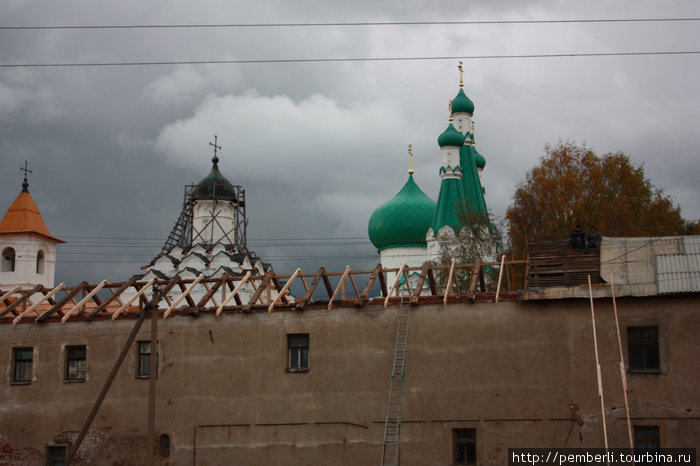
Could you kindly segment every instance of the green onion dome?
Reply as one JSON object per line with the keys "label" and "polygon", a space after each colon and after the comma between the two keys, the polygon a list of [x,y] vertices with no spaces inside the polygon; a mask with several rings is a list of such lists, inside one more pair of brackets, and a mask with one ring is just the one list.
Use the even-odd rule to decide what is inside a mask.
{"label": "green onion dome", "polygon": [[375,210],[370,218],[368,228],[369,238],[376,248],[380,250],[396,247],[426,247],[426,234],[431,225],[437,204],[424,193],[413,180],[413,176],[409,175],[408,181],[395,197]]}
{"label": "green onion dome", "polygon": [[438,143],[440,147],[451,146],[455,146],[460,147],[464,144],[465,136],[455,129],[451,122],[448,127],[438,138]]}
{"label": "green onion dome", "polygon": [[212,160],[213,166],[210,172],[195,188],[192,193],[191,200],[207,200],[211,199],[224,200],[237,200],[235,189],[231,183],[221,174],[218,168],[218,163],[219,159],[215,156]]}
{"label": "green onion dome", "polygon": [[474,110],[474,105],[472,101],[467,97],[462,88],[461,87],[457,95],[452,101],[452,113],[468,113],[473,114]]}

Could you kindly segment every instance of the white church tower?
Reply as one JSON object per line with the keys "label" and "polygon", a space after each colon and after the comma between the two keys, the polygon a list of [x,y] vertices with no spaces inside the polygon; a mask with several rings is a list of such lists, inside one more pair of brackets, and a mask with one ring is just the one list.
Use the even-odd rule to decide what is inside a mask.
{"label": "white church tower", "polygon": [[56,253],[56,244],[65,242],[50,234],[32,197],[29,192],[26,174],[30,172],[25,161],[25,175],[21,192],[10,206],[0,222],[0,290],[8,290],[18,285],[27,289],[38,285],[42,285],[47,288],[54,288]]}

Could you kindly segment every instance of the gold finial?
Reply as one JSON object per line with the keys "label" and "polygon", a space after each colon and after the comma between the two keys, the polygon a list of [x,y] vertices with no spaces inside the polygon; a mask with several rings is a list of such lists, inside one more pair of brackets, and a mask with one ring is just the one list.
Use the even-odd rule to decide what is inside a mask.
{"label": "gold finial", "polygon": [[458,67],[460,75],[460,79],[459,86],[461,88],[463,88],[463,64],[460,60]]}
{"label": "gold finial", "polygon": [[412,165],[413,157],[412,144],[409,144],[408,146],[409,160],[409,167],[408,174],[411,175],[415,172],[414,171]]}
{"label": "gold finial", "polygon": [[452,100],[450,100],[449,103],[449,122],[452,122],[453,120]]}

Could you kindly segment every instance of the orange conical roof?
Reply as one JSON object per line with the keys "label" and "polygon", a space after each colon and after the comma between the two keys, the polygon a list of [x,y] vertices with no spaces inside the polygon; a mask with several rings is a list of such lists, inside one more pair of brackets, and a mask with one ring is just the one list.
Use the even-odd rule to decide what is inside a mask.
{"label": "orange conical roof", "polygon": [[28,191],[25,187],[12,204],[0,222],[0,235],[33,234],[43,237],[58,243],[64,243],[64,241],[52,236],[48,230],[43,220],[37,207]]}

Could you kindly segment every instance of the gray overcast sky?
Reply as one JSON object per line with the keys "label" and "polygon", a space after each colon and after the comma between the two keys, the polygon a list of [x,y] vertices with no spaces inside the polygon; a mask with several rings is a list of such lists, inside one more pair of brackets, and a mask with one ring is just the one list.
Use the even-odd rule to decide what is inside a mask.
{"label": "gray overcast sky", "polygon": [[[447,126],[448,102],[458,91],[457,60],[442,60],[83,67],[0,67],[0,210],[4,211],[20,191],[22,161],[31,163],[30,190],[51,233],[70,242],[58,248],[57,282],[125,281],[158,252],[181,210],[183,185],[200,180],[209,172],[212,154],[208,143],[219,135],[222,174],[247,190],[250,247],[282,273],[298,268],[311,273],[324,264],[327,269],[372,268],[380,259],[367,238],[367,222],[374,209],[394,196],[407,179],[407,144],[414,144],[416,181],[433,200],[438,196],[441,155],[436,139]],[[464,59],[465,90],[475,104],[476,146],[488,161],[483,175],[487,204],[496,216],[503,217],[516,185],[537,162],[546,144],[564,140],[585,142],[599,153],[623,151],[680,205],[685,219],[700,219],[700,156],[700,91],[700,54],[668,55],[498,59]],[[700,51],[699,21],[661,22],[245,28],[0,30],[0,64],[369,58]],[[659,2],[655,0],[570,2],[566,1],[356,1],[103,1],[99,2],[12,0],[0,3],[0,26],[35,26],[185,24],[607,19],[700,17],[698,0]],[[335,242],[326,238],[356,238]]]}

